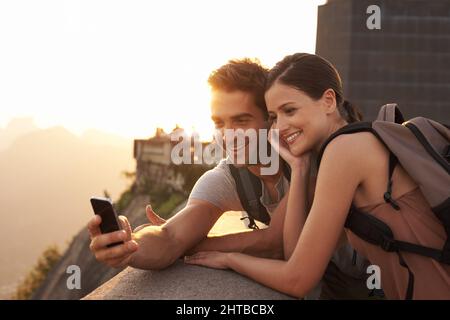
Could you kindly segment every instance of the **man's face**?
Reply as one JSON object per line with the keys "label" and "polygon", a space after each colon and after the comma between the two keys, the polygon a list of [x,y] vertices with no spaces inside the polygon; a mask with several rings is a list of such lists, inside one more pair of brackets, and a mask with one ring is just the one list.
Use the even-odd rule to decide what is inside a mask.
{"label": "man's face", "polygon": [[[258,137],[259,129],[267,129],[267,123],[264,118],[262,111],[255,105],[253,97],[250,93],[239,91],[228,92],[220,90],[215,90],[212,92],[211,111],[211,117],[217,130],[219,130],[224,141],[224,146],[228,155],[236,160],[238,156],[238,152],[245,155],[245,163],[248,163],[249,156],[250,152],[258,152],[253,148],[250,150],[251,145],[257,145],[257,140],[253,141],[251,137],[247,137],[241,140],[233,137],[233,141],[227,141],[228,129],[236,130],[241,129],[245,131],[253,129]],[[244,164],[234,160],[235,166],[243,166]],[[251,140],[253,143],[249,144]]]}

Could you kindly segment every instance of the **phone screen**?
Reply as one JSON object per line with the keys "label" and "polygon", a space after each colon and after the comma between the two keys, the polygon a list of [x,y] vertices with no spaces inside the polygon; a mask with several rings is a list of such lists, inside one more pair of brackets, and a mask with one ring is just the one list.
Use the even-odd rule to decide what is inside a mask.
{"label": "phone screen", "polygon": [[120,225],[118,221],[117,216],[113,208],[112,203],[108,199],[104,198],[90,198],[93,209],[96,214],[101,216],[102,221],[100,225],[100,229],[102,233],[108,233],[120,230]]}

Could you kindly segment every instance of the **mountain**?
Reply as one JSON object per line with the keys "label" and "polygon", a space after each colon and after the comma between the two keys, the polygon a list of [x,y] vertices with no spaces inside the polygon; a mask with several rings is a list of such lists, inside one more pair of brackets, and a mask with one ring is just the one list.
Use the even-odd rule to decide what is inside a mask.
{"label": "mountain", "polygon": [[130,146],[131,140],[118,135],[107,133],[94,129],[88,129],[82,134],[81,139],[86,142],[91,144],[100,145],[104,145],[120,147],[125,147]]}
{"label": "mountain", "polygon": [[0,129],[0,151],[4,150],[10,146],[14,141],[14,140],[23,135],[34,131],[38,130],[34,123],[33,118],[29,117],[25,117],[19,118],[12,119],[4,129]]}
{"label": "mountain", "polygon": [[[55,127],[47,129],[32,129],[29,122],[23,121],[12,126],[21,129],[19,137],[0,153],[0,216],[2,228],[0,235],[0,295],[3,288],[13,288],[19,279],[30,269],[44,249],[51,244],[57,244],[63,250],[79,230],[84,227],[93,213],[88,199],[94,195],[103,195],[104,189],[116,200],[131,183],[121,176],[121,172],[134,170],[134,161],[132,157],[132,139],[128,143],[122,139],[115,141],[112,135],[103,135],[99,132],[92,132],[80,137],[74,135],[62,127]],[[106,142],[102,144],[102,136]],[[6,129],[11,129],[11,123]],[[5,130],[1,133],[4,137]],[[25,129],[30,131],[24,133]]]}

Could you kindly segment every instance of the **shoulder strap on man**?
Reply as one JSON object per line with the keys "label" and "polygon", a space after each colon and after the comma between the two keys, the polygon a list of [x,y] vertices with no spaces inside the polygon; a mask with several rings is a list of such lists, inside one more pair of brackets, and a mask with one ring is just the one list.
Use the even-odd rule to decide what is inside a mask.
{"label": "shoulder strap on man", "polygon": [[266,224],[270,224],[270,216],[265,207],[261,204],[260,199],[262,192],[262,185],[260,179],[251,173],[247,168],[243,167],[237,168],[231,164],[229,164],[230,171],[235,181],[238,195],[242,206],[247,213],[249,222],[249,228],[256,229],[258,228],[255,222],[257,220]]}

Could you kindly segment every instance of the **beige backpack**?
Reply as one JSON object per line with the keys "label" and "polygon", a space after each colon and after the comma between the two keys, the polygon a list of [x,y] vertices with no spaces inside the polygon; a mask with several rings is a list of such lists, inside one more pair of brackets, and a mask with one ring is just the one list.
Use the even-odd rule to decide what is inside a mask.
{"label": "beige backpack", "polygon": [[391,176],[398,161],[418,185],[434,213],[444,226],[447,235],[447,239],[443,248],[431,248],[412,243],[396,240],[389,226],[372,215],[358,211],[353,205],[346,221],[345,227],[349,229],[360,238],[368,242],[381,247],[385,251],[398,253],[400,264],[409,270],[409,283],[406,298],[411,300],[414,288],[414,277],[401,255],[401,251],[422,255],[436,260],[441,263],[450,264],[450,130],[448,126],[426,118],[420,117],[405,121],[396,104],[387,104],[381,108],[377,120],[371,123],[367,122],[352,123],[335,132],[323,145],[318,159],[318,166],[325,149],[329,142],[339,135],[366,131],[374,134],[390,151],[389,168],[389,180],[384,197],[385,202],[389,203],[394,209],[399,210],[399,206],[391,196],[392,183]]}

